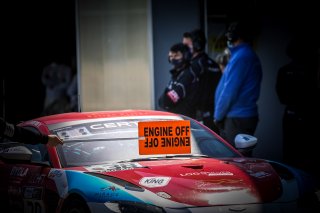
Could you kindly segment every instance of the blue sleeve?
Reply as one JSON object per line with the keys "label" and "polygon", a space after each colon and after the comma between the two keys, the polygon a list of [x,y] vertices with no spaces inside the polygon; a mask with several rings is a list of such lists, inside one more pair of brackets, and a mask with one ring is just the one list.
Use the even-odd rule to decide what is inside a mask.
{"label": "blue sleeve", "polygon": [[248,66],[246,60],[240,59],[239,59],[235,61],[230,61],[227,66],[222,80],[217,91],[217,95],[215,104],[215,108],[214,119],[218,121],[222,120],[226,117],[229,110],[235,100],[236,99],[242,84],[243,83],[246,76]]}

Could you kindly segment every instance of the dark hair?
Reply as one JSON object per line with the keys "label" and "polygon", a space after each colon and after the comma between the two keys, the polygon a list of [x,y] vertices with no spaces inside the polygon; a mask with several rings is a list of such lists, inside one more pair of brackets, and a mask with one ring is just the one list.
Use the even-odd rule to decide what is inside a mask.
{"label": "dark hair", "polygon": [[226,35],[227,39],[228,40],[232,42],[237,41],[235,40],[241,39],[247,42],[252,42],[257,33],[258,29],[258,26],[252,22],[245,20],[239,20],[241,21],[232,22],[229,26],[225,35]]}
{"label": "dark hair", "polygon": [[190,35],[190,37],[192,41],[194,51],[203,51],[205,49],[206,41],[207,43],[206,37],[204,33],[201,29],[196,29],[194,30],[189,33]]}
{"label": "dark hair", "polygon": [[190,51],[188,46],[180,42],[181,43],[177,43],[171,46],[170,49],[171,52],[181,52],[183,56],[183,57],[185,60],[189,60],[190,58]]}
{"label": "dark hair", "polygon": [[182,43],[177,43],[175,44],[170,47],[170,51],[175,52],[180,52],[184,53],[184,52],[188,51],[188,47]]}
{"label": "dark hair", "polygon": [[183,38],[191,38],[191,36],[190,32],[187,32],[183,33]]}

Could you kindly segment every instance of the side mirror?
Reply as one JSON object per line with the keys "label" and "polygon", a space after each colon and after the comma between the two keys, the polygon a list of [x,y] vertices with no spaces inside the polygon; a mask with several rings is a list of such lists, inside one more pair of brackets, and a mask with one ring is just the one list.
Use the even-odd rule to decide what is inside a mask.
{"label": "side mirror", "polygon": [[235,138],[235,147],[238,149],[252,149],[256,146],[257,142],[257,138],[251,135],[245,134],[237,134]]}
{"label": "side mirror", "polygon": [[32,153],[29,149],[24,146],[13,146],[15,147],[3,148],[5,149],[0,149],[0,157],[5,158],[3,159],[14,160],[19,160],[30,161],[32,157]]}

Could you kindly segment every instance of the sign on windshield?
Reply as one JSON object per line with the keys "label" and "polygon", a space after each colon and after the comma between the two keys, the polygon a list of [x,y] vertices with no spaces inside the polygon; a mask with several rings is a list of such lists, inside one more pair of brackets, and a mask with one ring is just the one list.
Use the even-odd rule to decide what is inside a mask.
{"label": "sign on windshield", "polygon": [[190,133],[191,129],[189,120],[180,120],[178,121],[147,121],[138,123],[139,135],[139,154],[142,155],[165,154],[182,154],[191,153],[191,144]]}

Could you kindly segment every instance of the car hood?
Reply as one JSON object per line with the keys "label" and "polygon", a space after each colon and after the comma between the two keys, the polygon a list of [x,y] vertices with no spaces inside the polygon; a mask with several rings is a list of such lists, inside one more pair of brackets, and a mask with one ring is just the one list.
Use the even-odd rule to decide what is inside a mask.
{"label": "car hood", "polygon": [[197,206],[226,205],[269,202],[275,200],[281,196],[281,181],[276,172],[269,163],[261,159],[231,158],[224,159],[202,158],[196,159],[179,159],[165,160],[143,161],[131,163],[127,163],[126,166],[115,163],[114,168],[121,168],[123,169],[105,170],[100,167],[90,168],[89,170],[98,173],[118,178],[134,184],[154,193],[163,198],[188,205]]}

